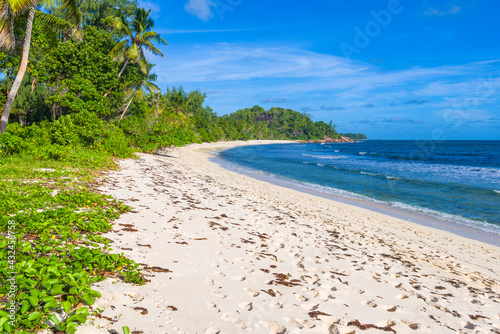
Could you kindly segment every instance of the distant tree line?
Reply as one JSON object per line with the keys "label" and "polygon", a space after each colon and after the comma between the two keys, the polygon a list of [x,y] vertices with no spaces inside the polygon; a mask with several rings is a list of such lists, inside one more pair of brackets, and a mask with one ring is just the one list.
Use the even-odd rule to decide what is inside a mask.
{"label": "distant tree line", "polygon": [[[274,139],[294,139],[299,140],[335,138],[340,136],[332,122],[313,122],[309,115],[288,109],[274,108],[267,110],[259,106],[239,110],[232,114],[219,117],[205,102],[206,95],[198,90],[187,92],[181,87],[173,87],[162,92],[155,83],[154,64],[149,63],[145,56],[146,51],[163,56],[158,47],[167,43],[154,29],[154,24],[149,11],[139,7],[136,0],[48,1],[9,0],[5,2],[0,27],[0,98],[0,107],[3,111],[1,133],[2,154],[50,145],[54,157],[71,155],[71,149],[78,146],[99,147],[115,154],[126,156],[133,149],[152,151],[160,147],[200,142],[209,142],[225,140]],[[31,136],[40,132],[48,132],[72,137],[70,146],[64,139],[58,139],[53,134],[30,140]],[[355,134],[354,139],[365,139],[365,135]],[[84,126],[90,135],[85,135],[80,126]],[[104,130],[100,132],[90,131],[91,128]]]}
{"label": "distant tree line", "polygon": [[363,140],[367,139],[367,136],[361,133],[355,133],[357,134],[350,133],[346,133],[341,135],[344,137],[345,137],[356,140]]}

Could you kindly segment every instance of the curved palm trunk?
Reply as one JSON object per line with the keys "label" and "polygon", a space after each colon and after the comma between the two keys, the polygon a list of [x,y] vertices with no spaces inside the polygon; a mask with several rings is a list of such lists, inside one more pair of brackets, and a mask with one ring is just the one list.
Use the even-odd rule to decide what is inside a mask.
{"label": "curved palm trunk", "polygon": [[118,75],[118,77],[122,77],[121,76],[128,64],[129,60],[129,58],[127,58],[121,70]]}
{"label": "curved palm trunk", "polygon": [[[118,75],[118,77],[119,79],[127,66],[129,61],[129,58],[127,58],[123,66]],[[104,97],[107,97],[109,95],[110,91],[109,89],[109,91],[105,93]]]}
{"label": "curved palm trunk", "polygon": [[21,83],[25,74],[27,68],[30,48],[32,28],[36,9],[38,1],[34,1],[31,6],[29,12],[27,21],[26,32],[24,41],[23,46],[23,50],[21,62],[18,72],[11,88],[8,94],[6,103],[1,117],[0,124],[0,134],[3,134],[6,130],[10,113],[13,105],[14,100],[16,96]]}
{"label": "curved palm trunk", "polygon": [[120,117],[120,121],[123,118],[134,98],[134,95],[132,95],[131,99],[129,101],[126,106],[125,110],[123,112]]}

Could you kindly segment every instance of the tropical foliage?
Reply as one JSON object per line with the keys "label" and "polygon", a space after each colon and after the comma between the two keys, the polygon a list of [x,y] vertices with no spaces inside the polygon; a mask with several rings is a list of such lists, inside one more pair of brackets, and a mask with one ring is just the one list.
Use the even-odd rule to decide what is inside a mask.
{"label": "tropical foliage", "polygon": [[44,4],[49,10],[55,3],[49,0],[42,1],[34,0],[2,0],[0,4],[0,10],[2,17],[0,20],[0,48],[9,51],[15,51],[17,38],[15,28],[15,20],[20,18],[25,22],[26,26],[23,38],[21,59],[17,73],[8,92],[0,122],[0,134],[5,132],[13,104],[19,88],[24,78],[28,65],[31,45],[32,33],[35,16],[45,22],[52,28],[62,30],[65,35],[71,35],[81,39],[80,22],[81,24],[81,14],[74,0],[63,0],[58,4],[65,16],[64,19],[36,9]]}
{"label": "tropical foliage", "polygon": [[[0,135],[0,269],[0,279],[6,283],[14,273],[17,290],[11,294],[9,284],[0,284],[0,333],[10,332],[27,333],[47,329],[57,332],[71,333],[92,314],[89,308],[100,295],[91,289],[91,284],[110,276],[139,284],[143,282],[139,266],[121,254],[115,254],[100,234],[110,229],[112,221],[129,209],[114,199],[91,192],[97,169],[113,168],[113,157],[130,158],[136,151],[151,152],[164,147],[225,140],[276,139],[308,140],[339,137],[332,122],[313,122],[307,114],[277,107],[266,110],[259,106],[239,110],[229,115],[219,116],[205,103],[206,95],[198,90],[188,92],[181,87],[171,87],[162,92],[157,86],[154,65],[146,61],[145,51],[162,56],[159,46],[167,44],[154,29],[154,23],[147,10],[139,7],[136,0],[37,0],[0,0],[0,107],[3,111]],[[346,134],[360,140],[362,134]],[[11,308],[15,315],[15,322],[10,321]],[[15,221],[15,233],[11,233],[11,223]],[[13,293],[16,303],[7,301]]]}

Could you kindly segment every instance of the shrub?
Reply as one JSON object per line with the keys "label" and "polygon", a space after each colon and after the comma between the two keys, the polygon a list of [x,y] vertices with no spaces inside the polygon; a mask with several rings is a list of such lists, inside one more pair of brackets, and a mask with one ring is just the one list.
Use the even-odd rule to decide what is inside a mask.
{"label": "shrub", "polygon": [[53,160],[72,161],[79,158],[86,148],[94,151],[96,156],[103,157],[107,155],[124,158],[132,156],[133,150],[129,147],[127,138],[121,129],[98,118],[94,113],[86,112],[66,115],[53,122],[42,122],[31,126],[21,127],[14,123],[9,125],[7,132],[0,137],[0,154],[5,156],[17,154],[29,154],[40,160]]}

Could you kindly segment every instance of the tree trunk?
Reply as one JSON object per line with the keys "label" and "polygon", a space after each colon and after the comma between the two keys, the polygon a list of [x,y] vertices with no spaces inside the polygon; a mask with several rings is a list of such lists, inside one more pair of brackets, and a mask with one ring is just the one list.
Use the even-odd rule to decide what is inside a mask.
{"label": "tree trunk", "polygon": [[32,28],[36,9],[38,1],[34,1],[30,8],[27,21],[26,32],[24,41],[23,46],[23,50],[21,62],[18,72],[11,88],[7,96],[7,100],[1,117],[0,124],[0,135],[6,131],[7,126],[9,117],[13,104],[15,98],[26,71],[28,63],[29,53],[30,49]]}
{"label": "tree trunk", "polygon": [[121,77],[121,76],[125,69],[128,64],[129,60],[129,58],[127,58],[121,70],[118,75],[118,78]]}
{"label": "tree trunk", "polygon": [[14,13],[12,12],[12,8],[9,6],[10,22],[10,31],[12,35],[12,44],[11,55],[14,54],[16,46],[16,39],[14,31]]}
{"label": "tree trunk", "polygon": [[156,118],[154,119],[158,119],[159,115],[159,97],[156,103]]}
{"label": "tree trunk", "polygon": [[[128,64],[129,60],[129,58],[127,58],[123,66],[118,75],[118,78],[120,78],[125,69]],[[109,91],[105,93],[104,97],[107,97],[109,95],[110,91]]]}
{"label": "tree trunk", "polygon": [[128,109],[134,98],[134,95],[132,95],[131,99],[129,101],[126,106],[125,110],[123,112],[120,117],[120,121],[123,118]]}

